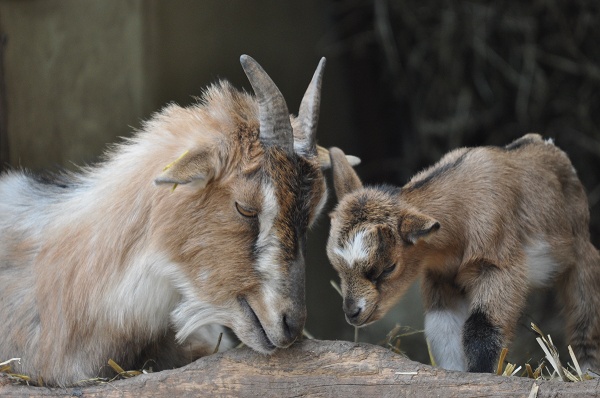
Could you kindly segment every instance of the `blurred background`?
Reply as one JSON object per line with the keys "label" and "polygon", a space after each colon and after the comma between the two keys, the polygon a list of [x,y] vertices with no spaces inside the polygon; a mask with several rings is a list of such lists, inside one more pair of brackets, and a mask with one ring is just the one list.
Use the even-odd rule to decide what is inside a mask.
{"label": "blurred background", "polygon": [[[338,146],[363,160],[357,170],[364,182],[403,185],[414,173],[438,160],[447,150],[461,146],[503,145],[532,130],[551,138],[569,154],[588,192],[592,216],[591,237],[597,246],[600,235],[600,129],[600,4],[595,0],[470,1],[408,0],[305,0],[301,1],[231,0],[0,0],[0,164],[3,169],[24,167],[33,170],[68,168],[95,162],[107,146],[140,127],[141,122],[170,101],[187,106],[212,81],[228,79],[237,87],[252,91],[238,62],[244,52],[256,58],[276,82],[294,114],[320,57],[327,57],[318,140],[323,147]],[[325,214],[310,235],[307,269],[308,331],[317,338],[354,340],[354,329],[345,322],[338,293],[330,286],[330,280],[339,281],[324,255],[329,224]],[[543,355],[527,325],[534,320],[564,350],[559,304],[552,292],[540,291],[532,293],[526,313],[519,322],[518,337],[508,356],[509,362],[537,362]],[[417,284],[384,320],[360,330],[358,340],[386,345],[386,335],[400,324],[400,334],[423,329],[423,317]],[[393,339],[410,358],[424,362],[429,360],[422,332]],[[337,200],[331,192],[328,210]]]}

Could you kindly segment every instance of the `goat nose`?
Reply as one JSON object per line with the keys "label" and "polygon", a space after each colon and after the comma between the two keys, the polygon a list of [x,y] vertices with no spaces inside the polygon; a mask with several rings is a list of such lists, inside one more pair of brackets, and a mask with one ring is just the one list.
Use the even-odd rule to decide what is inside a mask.
{"label": "goat nose", "polygon": [[298,338],[302,332],[303,328],[303,323],[298,321],[296,318],[288,316],[287,314],[283,314],[283,327],[285,336],[287,341],[292,342]]}
{"label": "goat nose", "polygon": [[346,298],[344,301],[343,305],[343,309],[345,313],[349,320],[355,320],[360,314],[362,310],[363,309],[359,306],[358,306],[355,300],[351,298]]}

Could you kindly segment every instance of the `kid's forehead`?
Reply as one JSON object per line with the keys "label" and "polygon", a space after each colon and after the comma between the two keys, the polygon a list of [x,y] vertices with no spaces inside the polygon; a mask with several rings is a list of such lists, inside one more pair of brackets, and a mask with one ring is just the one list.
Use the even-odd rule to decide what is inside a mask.
{"label": "kid's forehead", "polygon": [[338,238],[341,240],[346,240],[353,239],[358,233],[366,237],[370,225],[373,225],[372,218],[369,214],[368,211],[354,200],[349,203],[349,202],[340,203],[331,214],[332,227],[337,233]]}
{"label": "kid's forehead", "polygon": [[367,237],[369,232],[364,230],[359,230],[347,239],[341,239],[333,250],[333,253],[341,259],[345,267],[349,268],[353,268],[358,264],[368,259],[369,255],[369,243]]}

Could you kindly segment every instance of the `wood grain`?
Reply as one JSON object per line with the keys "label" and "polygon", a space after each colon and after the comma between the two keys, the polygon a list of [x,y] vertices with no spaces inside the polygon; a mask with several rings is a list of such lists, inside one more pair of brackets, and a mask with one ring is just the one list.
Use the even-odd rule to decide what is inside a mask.
{"label": "wood grain", "polygon": [[338,341],[306,340],[271,356],[265,356],[246,348],[237,349],[203,358],[183,368],[143,375],[121,381],[81,388],[54,388],[19,386],[11,385],[6,378],[0,380],[0,397],[44,397],[67,396],[94,397],[192,397],[198,396],[245,397],[459,397],[528,397],[534,383],[540,386],[536,397],[600,397],[600,380],[595,380],[577,383],[567,383],[555,381],[535,381],[523,378],[446,371],[411,361],[384,348],[367,344]]}

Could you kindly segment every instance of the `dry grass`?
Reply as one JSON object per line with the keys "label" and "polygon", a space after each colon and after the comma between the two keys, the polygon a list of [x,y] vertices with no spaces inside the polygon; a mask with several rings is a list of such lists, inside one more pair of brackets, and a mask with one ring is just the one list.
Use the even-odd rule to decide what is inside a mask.
{"label": "dry grass", "polygon": [[[385,339],[378,344],[390,349],[395,353],[405,355],[405,354],[401,349],[402,338],[417,334],[421,334],[425,332],[422,330],[417,330],[412,328],[408,326],[404,326],[398,324],[387,334]],[[430,350],[429,355],[431,360],[433,361],[433,357]],[[429,344],[428,347],[429,350]]]}
{"label": "dry grass", "polygon": [[13,373],[11,364],[15,362],[21,363],[21,358],[12,358],[0,363],[0,373],[6,373],[10,380],[15,382],[29,385],[32,382],[29,376]]}
{"label": "dry grass", "polygon": [[[535,339],[545,354],[545,358],[534,371],[532,366],[528,363],[525,364],[525,369],[519,376],[535,379],[539,379],[560,380],[566,382],[577,382],[591,379],[594,377],[587,372],[583,372],[575,355],[570,345],[568,346],[571,362],[564,366],[559,357],[559,353],[557,348],[554,344],[550,335],[545,335],[537,325],[531,322],[531,327],[539,336]],[[516,376],[523,367],[507,362],[505,365],[505,359],[508,352],[508,348],[504,348],[500,357],[497,369],[496,374],[507,376]]]}
{"label": "dry grass", "polygon": [[[118,380],[131,378],[143,374],[153,373],[153,368],[150,366],[155,360],[149,360],[145,362],[141,369],[130,370],[126,370],[113,359],[109,359],[107,364],[116,374],[111,378],[97,377],[76,382],[75,385],[80,386],[87,386],[96,384],[109,383]],[[45,386],[44,381],[40,378],[37,380],[32,380],[29,376],[13,373],[12,370],[11,364],[15,362],[20,362],[22,358],[13,358],[0,363],[0,373],[4,373],[16,384],[20,384],[34,386]],[[223,335],[223,333],[220,333],[212,354],[216,354],[219,350]]]}

